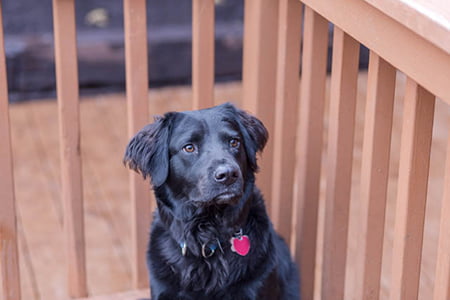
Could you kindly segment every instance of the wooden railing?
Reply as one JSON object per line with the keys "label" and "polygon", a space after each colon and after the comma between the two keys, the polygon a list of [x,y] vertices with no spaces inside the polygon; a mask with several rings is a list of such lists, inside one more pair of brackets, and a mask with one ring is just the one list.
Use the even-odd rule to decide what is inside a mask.
{"label": "wooden railing", "polygon": [[[425,1],[367,0],[246,0],[245,5],[243,85],[242,107],[258,115],[269,129],[272,137],[264,153],[258,183],[266,197],[275,226],[288,242],[302,273],[302,299],[379,299],[384,232],[396,74],[397,70],[407,75],[402,128],[390,293],[390,299],[412,300],[418,297],[421,256],[435,97],[450,106],[450,17],[444,0],[429,3]],[[62,195],[67,254],[68,292],[72,297],[87,296],[81,168],[74,0],[53,0],[56,68],[60,124]],[[16,220],[8,109],[5,58],[2,29],[0,25],[0,238],[1,275],[5,300],[20,299]],[[146,0],[124,0],[127,93],[129,135],[133,134],[148,121],[148,93]],[[352,166],[359,51],[360,43],[370,48],[359,199],[360,203],[358,255],[352,259],[358,276],[353,289],[345,289],[346,279],[352,174]],[[193,0],[193,109],[202,108],[213,105],[214,69],[214,0]],[[146,183],[131,173],[130,179],[133,214],[133,287],[147,287],[145,252],[151,207]],[[446,166],[434,295],[427,295],[427,299],[450,299],[450,146],[449,142]],[[333,47],[329,115],[325,115],[326,76],[329,22],[334,24]],[[323,251],[318,248],[318,220],[320,185],[322,179],[326,181],[325,210],[323,229]],[[316,256],[323,252],[321,269],[317,273]],[[328,120],[327,141],[323,141],[324,119]],[[323,152],[326,152],[326,172],[321,173]]]}

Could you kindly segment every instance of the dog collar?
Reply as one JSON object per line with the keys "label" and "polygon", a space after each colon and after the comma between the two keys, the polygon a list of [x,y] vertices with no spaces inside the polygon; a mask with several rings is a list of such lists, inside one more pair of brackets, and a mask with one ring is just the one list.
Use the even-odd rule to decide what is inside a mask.
{"label": "dog collar", "polygon": [[[214,255],[214,254],[218,247],[221,251],[223,254],[223,250],[219,240],[217,240],[217,244],[215,243],[206,243],[202,244],[201,252],[203,257],[206,258],[208,258]],[[179,245],[181,249],[182,256],[186,256],[187,252],[187,246],[186,242],[180,242]]]}
{"label": "dog collar", "polygon": [[[233,235],[230,240],[231,247],[231,251],[241,256],[245,256],[249,253],[251,245],[249,237],[246,235],[244,235],[242,229],[241,229]],[[219,239],[217,239],[217,243],[206,243],[202,244],[201,252],[204,258],[209,258],[213,256],[218,247],[223,254],[224,252]],[[181,247],[181,252],[182,256],[186,256],[187,252],[187,245],[184,241],[179,243],[180,249]]]}

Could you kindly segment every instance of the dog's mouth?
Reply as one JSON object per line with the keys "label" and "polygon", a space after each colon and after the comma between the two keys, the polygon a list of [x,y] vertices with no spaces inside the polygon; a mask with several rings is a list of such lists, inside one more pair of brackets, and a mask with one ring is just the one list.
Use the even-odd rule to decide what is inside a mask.
{"label": "dog's mouth", "polygon": [[197,206],[202,207],[217,206],[221,206],[234,205],[238,203],[240,198],[242,197],[242,191],[236,190],[232,189],[234,190],[228,190],[224,191],[211,195],[205,199],[194,201]]}
{"label": "dog's mouth", "polygon": [[238,201],[242,195],[241,193],[226,191],[228,192],[224,192],[214,197],[214,198],[212,201],[213,204],[217,204],[221,205],[226,204],[231,205],[236,204],[239,202]]}

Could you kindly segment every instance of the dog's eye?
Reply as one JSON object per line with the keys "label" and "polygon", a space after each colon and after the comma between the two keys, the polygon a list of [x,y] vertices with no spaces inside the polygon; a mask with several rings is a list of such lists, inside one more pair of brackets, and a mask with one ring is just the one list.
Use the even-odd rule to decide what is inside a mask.
{"label": "dog's eye", "polygon": [[193,153],[195,150],[195,146],[191,144],[188,144],[183,147],[183,151],[187,152],[188,153]]}
{"label": "dog's eye", "polygon": [[238,148],[240,145],[240,141],[238,139],[234,139],[234,138],[230,140],[229,143],[232,148]]}

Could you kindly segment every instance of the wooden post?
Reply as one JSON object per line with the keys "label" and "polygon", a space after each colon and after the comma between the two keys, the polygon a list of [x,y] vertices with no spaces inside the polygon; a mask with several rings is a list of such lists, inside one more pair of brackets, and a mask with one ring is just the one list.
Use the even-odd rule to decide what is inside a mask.
{"label": "wooden post", "polygon": [[325,95],[326,72],[328,41],[328,21],[308,7],[305,6],[303,41],[302,70],[300,96],[298,135],[296,147],[296,164],[293,217],[295,232],[292,245],[296,260],[302,270],[301,283],[302,299],[313,299],[314,293],[318,211],[322,142]]}
{"label": "wooden post", "polygon": [[84,222],[83,209],[83,196],[81,166],[80,131],[79,116],[78,81],[75,13],[74,0],[53,0],[54,35],[55,43],[55,55],[59,118],[59,126],[62,184],[62,197],[64,209],[64,228],[66,237],[69,295],[73,297],[82,297],[87,295],[85,256]]}
{"label": "wooden post", "polygon": [[[130,137],[143,127],[148,123],[148,64],[147,41],[146,0],[124,0],[125,51],[126,59],[126,79],[127,101],[128,123],[128,133]],[[151,193],[149,185],[140,175],[130,170],[130,194],[132,210],[132,283],[134,288],[138,289],[147,287],[149,282],[147,273],[146,262],[146,252],[148,240],[148,230],[151,220],[150,197]]]}
{"label": "wooden post", "polygon": [[359,201],[361,206],[361,218],[358,223],[358,254],[355,258],[357,269],[355,299],[379,299],[383,246],[385,214],[389,168],[389,163],[392,125],[396,69],[372,51],[370,53],[367,94],[361,174],[361,189]]}
{"label": "wooden post", "polygon": [[391,288],[390,299],[394,300],[410,300],[417,299],[418,295],[421,257],[422,250],[425,209],[427,191],[430,154],[435,97],[408,77],[406,83],[400,157],[397,205],[395,215],[395,221],[393,255]]}
{"label": "wooden post", "polygon": [[331,77],[330,116],[328,138],[328,146],[327,189],[325,208],[324,242],[322,280],[322,299],[344,299],[345,276],[347,245],[352,166],[353,156],[353,146],[356,100],[359,54],[359,43],[335,25],[334,32],[332,76]]}
{"label": "wooden post", "polygon": [[448,136],[446,166],[445,169],[444,192],[441,213],[440,229],[438,249],[436,269],[436,274],[434,288],[434,300],[446,300],[450,298],[450,135]]}
{"label": "wooden post", "polygon": [[[269,135],[272,136],[274,129],[275,107],[276,66],[277,50],[277,25],[279,0],[245,0],[244,33],[244,54],[243,77],[243,98],[242,100],[243,108],[257,115],[261,120],[269,131]],[[261,170],[257,177],[257,183],[265,196],[270,212],[271,181],[272,175],[273,139],[270,137],[263,154],[259,162],[259,166]]]}
{"label": "wooden post", "polygon": [[302,4],[296,0],[280,0],[278,36],[278,57],[276,87],[275,125],[273,138],[274,142],[274,155],[272,181],[272,219],[277,230],[289,244],[291,240],[292,210],[295,162],[295,153],[296,133],[298,114],[300,49],[301,37],[302,11]]}
{"label": "wooden post", "polygon": [[0,246],[0,278],[2,282],[2,286],[0,298],[6,300],[21,300],[20,280],[18,250],[18,239],[16,222],[17,222],[15,203],[12,155],[9,116],[7,79],[2,16],[2,8],[0,3],[0,140],[2,144],[0,148]]}
{"label": "wooden post", "polygon": [[200,109],[210,107],[214,105],[214,42],[215,44],[214,27],[215,11],[214,0],[192,0],[192,30],[193,34],[192,41],[192,77],[193,99],[193,109]]}

